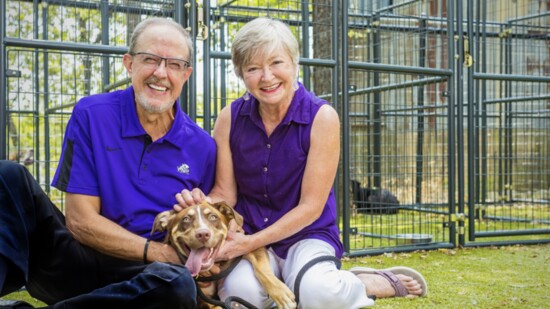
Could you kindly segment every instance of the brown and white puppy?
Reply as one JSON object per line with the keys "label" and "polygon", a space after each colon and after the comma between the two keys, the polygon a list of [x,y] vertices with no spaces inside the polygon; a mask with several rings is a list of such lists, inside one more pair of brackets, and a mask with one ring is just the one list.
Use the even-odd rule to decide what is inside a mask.
{"label": "brown and white puppy", "polygon": [[[199,276],[207,277],[211,275],[210,271],[215,264],[222,271],[230,265],[231,261],[216,262],[217,253],[225,241],[230,221],[233,220],[242,228],[243,217],[223,202],[212,204],[203,201],[203,203],[188,207],[179,212],[171,210],[158,214],[153,225],[152,233],[167,231],[165,242],[173,246],[180,255],[186,258],[186,266],[194,277]],[[295,297],[291,290],[273,274],[266,249],[262,247],[243,256],[251,263],[257,278],[268,294],[281,309],[291,309],[296,308]],[[217,287],[215,281],[214,284],[201,286],[201,291],[208,297],[213,297],[217,292]],[[199,300],[199,307],[205,305]],[[210,308],[216,308],[209,304]]]}

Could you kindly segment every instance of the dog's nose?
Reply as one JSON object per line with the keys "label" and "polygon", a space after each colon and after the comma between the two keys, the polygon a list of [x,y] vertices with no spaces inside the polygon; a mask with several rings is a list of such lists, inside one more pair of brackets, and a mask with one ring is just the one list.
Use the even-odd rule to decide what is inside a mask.
{"label": "dog's nose", "polygon": [[211,235],[210,231],[207,229],[206,229],[202,228],[204,229],[199,229],[197,230],[195,235],[198,240],[202,242],[204,242],[208,241]]}

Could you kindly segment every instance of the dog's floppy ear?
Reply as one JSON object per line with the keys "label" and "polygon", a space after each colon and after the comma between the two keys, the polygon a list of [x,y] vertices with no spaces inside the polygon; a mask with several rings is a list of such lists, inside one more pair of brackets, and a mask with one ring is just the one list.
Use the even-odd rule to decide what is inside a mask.
{"label": "dog's floppy ear", "polygon": [[228,222],[234,219],[239,226],[243,226],[243,217],[231,207],[226,204],[224,201],[213,204],[212,206],[216,208],[221,213],[226,217]]}
{"label": "dog's floppy ear", "polygon": [[176,212],[173,210],[168,210],[170,211],[165,211],[158,214],[155,219],[153,225],[151,232],[151,235],[155,233],[156,232],[162,232],[166,231],[169,222],[176,216]]}

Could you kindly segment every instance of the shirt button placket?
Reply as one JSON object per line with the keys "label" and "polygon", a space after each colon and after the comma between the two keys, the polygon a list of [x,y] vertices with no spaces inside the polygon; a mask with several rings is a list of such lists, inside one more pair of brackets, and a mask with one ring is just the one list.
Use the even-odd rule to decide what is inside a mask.
{"label": "shirt button placket", "polygon": [[[266,154],[267,154],[266,162],[269,160],[271,148],[271,144],[268,142],[266,145],[267,150]],[[263,197],[266,199],[268,199],[267,188],[267,183],[264,183],[264,187],[266,191],[264,192]],[[264,176],[267,176],[267,172],[268,170],[267,165],[263,167]],[[268,178],[264,177],[264,181],[267,181],[267,179]],[[264,222],[267,222],[267,218],[266,219],[265,217]]]}
{"label": "shirt button placket", "polygon": [[[269,152],[271,149],[271,144],[269,143],[267,143],[266,146],[267,149],[269,150],[267,154],[267,158],[266,163],[267,161],[268,160],[270,155]],[[268,169],[266,164],[263,169],[264,173],[267,173]]]}

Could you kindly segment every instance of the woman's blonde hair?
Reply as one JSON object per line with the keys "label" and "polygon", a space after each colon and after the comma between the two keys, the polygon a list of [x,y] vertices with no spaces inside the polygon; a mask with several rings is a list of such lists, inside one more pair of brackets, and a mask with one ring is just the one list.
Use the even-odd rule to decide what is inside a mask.
{"label": "woman's blonde hair", "polygon": [[280,21],[265,17],[259,17],[245,24],[237,33],[233,41],[231,50],[232,60],[235,70],[236,75],[242,79],[242,68],[246,65],[257,55],[269,55],[278,48],[283,47],[287,51],[293,62],[297,67],[300,54],[298,41],[286,24]]}

